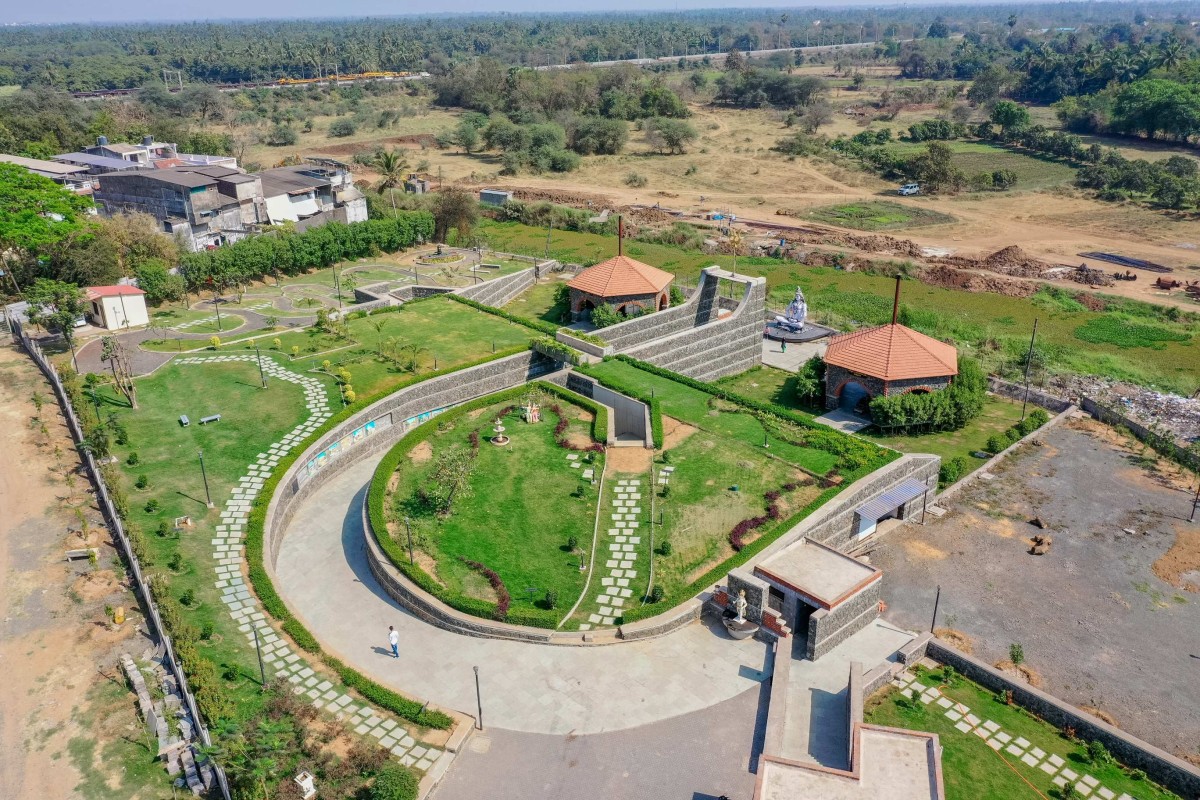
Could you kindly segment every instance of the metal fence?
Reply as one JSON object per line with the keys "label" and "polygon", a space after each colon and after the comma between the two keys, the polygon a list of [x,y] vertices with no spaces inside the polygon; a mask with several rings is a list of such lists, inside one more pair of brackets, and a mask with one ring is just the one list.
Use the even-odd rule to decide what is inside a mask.
{"label": "metal fence", "polygon": [[[26,334],[21,324],[15,320],[10,320],[12,335],[31,357],[52,385],[74,441],[79,449],[87,472],[96,488],[96,502],[107,523],[115,541],[124,556],[137,591],[145,608],[152,632],[163,645],[165,652],[164,664],[176,678],[182,696],[204,746],[212,746],[212,739],[200,713],[186,676],[175,656],[173,645],[164,625],[140,564],[134,552],[97,463],[92,454],[80,446],[84,442],[83,428],[66,394],[56,368],[45,355],[38,343]],[[220,767],[213,761],[212,766],[224,800],[231,800],[227,779]]]}

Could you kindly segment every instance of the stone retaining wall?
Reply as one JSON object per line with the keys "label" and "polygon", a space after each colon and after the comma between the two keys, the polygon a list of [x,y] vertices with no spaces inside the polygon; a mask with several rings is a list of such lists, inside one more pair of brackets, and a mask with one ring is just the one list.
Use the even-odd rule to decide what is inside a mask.
{"label": "stone retaining wall", "polygon": [[1100,741],[1116,759],[1127,766],[1143,770],[1153,780],[1185,798],[1200,796],[1200,769],[1048,694],[1021,682],[1016,681],[987,664],[936,639],[928,641],[927,654],[935,660],[950,666],[968,678],[993,691],[1007,690],[1012,692],[1013,702],[1060,729],[1073,728],[1078,737],[1091,741]]}
{"label": "stone retaining wall", "polygon": [[876,580],[861,591],[832,609],[818,609],[809,616],[807,635],[807,657],[811,660],[817,660],[867,625],[878,616],[878,606],[882,581]]}
{"label": "stone retaining wall", "polygon": [[[1064,411],[1071,405],[1071,401],[1065,398],[1059,397],[1031,387],[1028,396],[1029,403],[1057,413]],[[1006,381],[994,376],[988,376],[989,390],[994,394],[1019,401],[1023,401],[1026,397],[1026,390],[1024,386]]]}
{"label": "stone retaining wall", "polygon": [[536,282],[537,268],[533,267],[508,275],[491,279],[473,286],[455,290],[459,296],[496,308],[502,307],[531,286]]}
{"label": "stone retaining wall", "polygon": [[[418,383],[400,390],[363,410],[324,435],[301,455],[282,478],[268,508],[264,526],[264,554],[267,568],[272,571],[278,555],[280,539],[300,502],[346,467],[391,447],[405,432],[404,421],[430,411],[445,408],[522,384],[554,369],[554,362],[530,351],[507,357]],[[320,470],[309,474],[308,463],[332,444],[341,442],[370,422],[377,423],[376,431],[354,444],[340,448]]]}
{"label": "stone retaining wall", "polygon": [[[701,290],[679,309],[693,309],[695,324],[682,326],[677,321],[671,325],[652,329],[654,336],[633,345],[628,337],[615,340],[610,332],[621,326],[605,329],[605,338],[620,351],[647,362],[699,380],[710,381],[741,372],[761,363],[761,347],[766,291],[766,279],[741,276],[729,278],[732,274],[711,266],[702,272]],[[735,280],[744,284],[743,296],[733,314],[717,319],[718,302],[715,296],[720,278]],[[668,314],[669,310],[651,316],[646,319]]]}

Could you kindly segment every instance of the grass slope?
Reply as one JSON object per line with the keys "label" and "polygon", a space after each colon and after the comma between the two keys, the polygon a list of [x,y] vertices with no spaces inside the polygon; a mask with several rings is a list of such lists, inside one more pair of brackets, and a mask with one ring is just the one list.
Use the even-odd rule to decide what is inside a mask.
{"label": "grass slope", "polygon": [[[903,699],[896,687],[889,687],[868,700],[863,719],[869,723],[937,733],[943,748],[943,773],[947,800],[1038,800],[1063,796],[1047,774],[1038,769],[1031,769],[1010,754],[994,752],[984,740],[973,734],[959,732],[936,704],[913,707],[897,702]],[[1019,707],[1001,702],[992,693],[959,676],[952,687],[939,685],[941,672],[918,669],[917,673],[923,683],[937,685],[950,700],[966,704],[980,719],[996,721],[1013,738],[1023,737],[1049,753],[1056,753],[1065,759],[1072,770],[1081,775],[1090,774],[1119,795],[1125,793],[1140,800],[1154,800],[1177,797],[1145,779],[1137,779],[1118,764],[1091,764],[1087,758],[1085,744],[1067,739],[1056,729]]]}
{"label": "grass slope", "polygon": [[[570,451],[558,446],[554,436],[555,416],[546,408],[541,424],[527,424],[521,419],[519,411],[510,413],[503,421],[512,442],[504,448],[490,444],[493,422],[508,402],[491,405],[484,411],[451,419],[429,440],[435,455],[445,448],[469,448],[469,432],[478,431],[481,442],[471,478],[472,496],[454,501],[452,512],[444,518],[424,513],[414,495],[427,478],[432,464],[416,448],[401,462],[393,506],[397,520],[408,514],[420,546],[437,561],[436,575],[453,591],[482,599],[494,600],[492,590],[477,572],[461,562],[462,557],[479,562],[499,573],[517,608],[542,599],[548,589],[558,594],[560,608],[569,608],[582,591],[585,575],[578,570],[579,557],[567,548],[568,538],[575,537],[582,547],[590,548],[595,519],[596,491],[581,481],[582,468],[572,469],[566,457]],[[582,436],[589,436],[576,408],[559,401],[568,417],[576,416],[569,431]],[[602,470],[602,456],[597,456],[593,468]],[[570,496],[580,486],[585,487],[582,497]]]}
{"label": "grass slope", "polygon": [[888,201],[875,201],[826,206],[813,209],[808,215],[810,219],[838,226],[870,231],[893,230],[955,222],[952,216],[911,205]]}

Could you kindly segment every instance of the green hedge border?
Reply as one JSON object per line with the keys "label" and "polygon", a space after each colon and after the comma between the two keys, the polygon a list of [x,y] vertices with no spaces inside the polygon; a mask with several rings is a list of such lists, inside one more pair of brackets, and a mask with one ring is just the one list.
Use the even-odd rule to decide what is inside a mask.
{"label": "green hedge border", "polygon": [[[386,506],[387,484],[405,455],[415,447],[427,440],[448,417],[440,415],[409,431],[381,460],[374,474],[368,491],[367,506],[372,536],[393,566],[424,591],[451,608],[482,619],[494,619],[497,604],[450,592],[419,566],[408,562],[405,548],[380,532],[387,532]],[[592,438],[603,443],[607,439],[608,421],[607,407],[549,382],[537,381],[485,396],[454,407],[453,412],[456,418],[473,410],[520,396],[533,386],[593,412]],[[502,622],[539,628],[558,629],[561,614],[554,609],[510,609]]]}
{"label": "green hedge border", "polygon": [[265,611],[278,622],[299,648],[311,654],[319,656],[326,665],[337,672],[345,684],[376,704],[417,725],[435,729],[450,729],[454,719],[442,712],[429,710],[421,703],[403,696],[375,682],[325,653],[317,640],[289,610],[277,592],[264,566],[264,546],[266,513],[280,483],[289,470],[309,448],[336,427],[380,400],[412,385],[528,351],[528,345],[503,350],[480,359],[429,373],[417,375],[373,396],[358,400],[333,416],[294,447],[278,464],[259,492],[247,520],[245,543],[247,567],[250,581]]}
{"label": "green hedge border", "polygon": [[[799,511],[761,535],[724,561],[716,565],[697,579],[663,598],[660,602],[629,609],[622,615],[620,624],[628,624],[664,613],[698,594],[733,569],[744,564],[800,522],[856,481],[902,456],[899,452],[864,441],[860,442],[776,404],[762,402],[624,355],[615,358],[644,371],[753,410],[770,414],[800,425],[820,435],[817,446],[835,441],[841,446],[827,450],[839,454],[860,450],[873,456],[864,465],[842,475],[842,482],[826,489]],[[592,374],[585,366],[578,370],[615,391],[630,395],[650,405],[655,447],[662,448],[662,427],[661,412],[657,398],[647,397],[644,391],[609,377]]]}

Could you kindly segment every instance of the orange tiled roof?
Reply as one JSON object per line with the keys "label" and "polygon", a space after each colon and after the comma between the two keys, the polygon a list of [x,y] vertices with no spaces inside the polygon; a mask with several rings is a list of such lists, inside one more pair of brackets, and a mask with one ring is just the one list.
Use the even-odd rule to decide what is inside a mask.
{"label": "orange tiled roof", "polygon": [[669,285],[673,278],[672,274],[622,255],[619,255],[584,270],[568,283],[571,288],[602,297],[614,297],[657,293]]}
{"label": "orange tiled roof", "polygon": [[85,291],[86,295],[89,300],[104,297],[110,297],[124,295],[141,295],[146,293],[137,287],[129,285],[111,285],[103,286],[87,287]]}
{"label": "orange tiled roof", "polygon": [[825,362],[861,374],[887,380],[897,380],[957,375],[957,350],[952,346],[899,324],[891,324],[831,337],[824,358]]}

